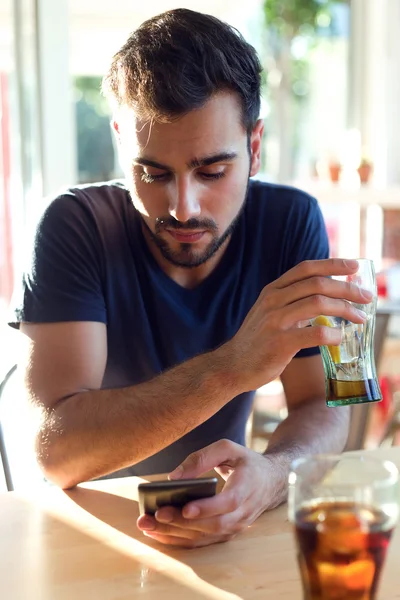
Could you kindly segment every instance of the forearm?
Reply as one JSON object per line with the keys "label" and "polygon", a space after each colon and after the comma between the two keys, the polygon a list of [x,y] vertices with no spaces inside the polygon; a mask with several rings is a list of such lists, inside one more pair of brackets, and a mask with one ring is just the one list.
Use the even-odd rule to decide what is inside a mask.
{"label": "forearm", "polygon": [[271,462],[276,479],[276,491],[277,499],[275,505],[285,501],[287,494],[287,484],[291,461],[299,457],[312,454],[329,453],[341,453],[346,443],[348,435],[350,418],[349,408],[343,407],[336,409],[328,408],[323,399],[319,398],[306,403],[291,411],[286,419],[276,429],[269,442],[265,455]]}
{"label": "forearm", "polygon": [[46,413],[37,440],[37,454],[46,476],[61,487],[70,487],[80,482],[98,477],[141,461],[169,445],[208,419],[240,392],[225,355],[220,349],[192,359],[145,383],[130,387],[117,389],[89,391],[77,394],[61,402],[52,410]]}

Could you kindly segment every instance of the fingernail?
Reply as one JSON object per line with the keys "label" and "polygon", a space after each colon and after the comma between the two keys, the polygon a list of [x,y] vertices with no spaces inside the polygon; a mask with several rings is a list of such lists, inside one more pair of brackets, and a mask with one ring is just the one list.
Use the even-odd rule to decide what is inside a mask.
{"label": "fingernail", "polygon": [[184,470],[182,466],[178,466],[174,471],[170,473],[168,477],[170,480],[173,479],[178,479],[182,478],[183,472]]}
{"label": "fingernail", "polygon": [[364,321],[367,320],[367,315],[364,311],[359,309],[355,309],[357,314],[361,317]]}
{"label": "fingernail", "polygon": [[154,521],[150,518],[146,517],[141,520],[139,525],[141,529],[147,530],[150,531],[155,529],[156,527]]}
{"label": "fingernail", "polygon": [[157,511],[155,515],[155,517],[159,522],[164,523],[168,523],[172,522],[173,518],[171,511],[163,510],[165,511]]}
{"label": "fingernail", "polygon": [[184,517],[187,518],[193,518],[197,517],[200,513],[200,509],[196,506],[185,506],[182,512]]}
{"label": "fingernail", "polygon": [[348,259],[344,260],[344,263],[347,268],[352,269],[358,268],[358,261],[353,259]]}
{"label": "fingernail", "polygon": [[360,292],[363,298],[363,299],[367,300],[371,300],[373,297],[373,293],[370,291],[366,289],[362,288],[360,288]]}

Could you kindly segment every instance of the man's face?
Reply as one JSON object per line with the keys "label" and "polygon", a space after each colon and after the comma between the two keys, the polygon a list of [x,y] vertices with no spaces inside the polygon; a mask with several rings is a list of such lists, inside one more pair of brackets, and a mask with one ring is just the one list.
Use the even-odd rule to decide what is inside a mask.
{"label": "man's face", "polygon": [[134,205],[142,216],[149,243],[154,245],[165,259],[176,266],[190,268],[203,264],[217,253],[231,232],[245,200],[249,177],[259,170],[262,123],[257,124],[249,141],[248,136],[241,122],[241,110],[236,95],[231,93],[221,93],[211,98],[203,108],[193,111],[169,123],[151,123],[138,120],[130,110],[124,111],[115,126],[120,144],[121,159],[131,193]]}

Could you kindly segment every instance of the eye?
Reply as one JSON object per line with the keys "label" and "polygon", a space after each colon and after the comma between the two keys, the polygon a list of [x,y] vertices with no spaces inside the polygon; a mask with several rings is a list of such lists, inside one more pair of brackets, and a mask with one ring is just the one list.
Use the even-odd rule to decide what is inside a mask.
{"label": "eye", "polygon": [[219,171],[217,172],[198,172],[199,176],[206,180],[217,180],[222,178],[226,175],[224,171]]}
{"label": "eye", "polygon": [[151,171],[146,167],[141,169],[140,174],[141,181],[145,183],[152,183],[158,181],[162,181],[166,180],[169,176],[169,172],[158,171],[160,170]]}

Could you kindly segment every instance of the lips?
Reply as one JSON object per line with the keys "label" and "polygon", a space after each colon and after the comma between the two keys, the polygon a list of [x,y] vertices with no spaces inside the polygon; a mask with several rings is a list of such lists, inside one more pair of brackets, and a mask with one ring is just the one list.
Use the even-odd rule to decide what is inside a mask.
{"label": "lips", "polygon": [[206,231],[194,231],[190,232],[190,231],[175,230],[167,229],[168,233],[177,241],[181,243],[194,243],[198,241],[205,235]]}

